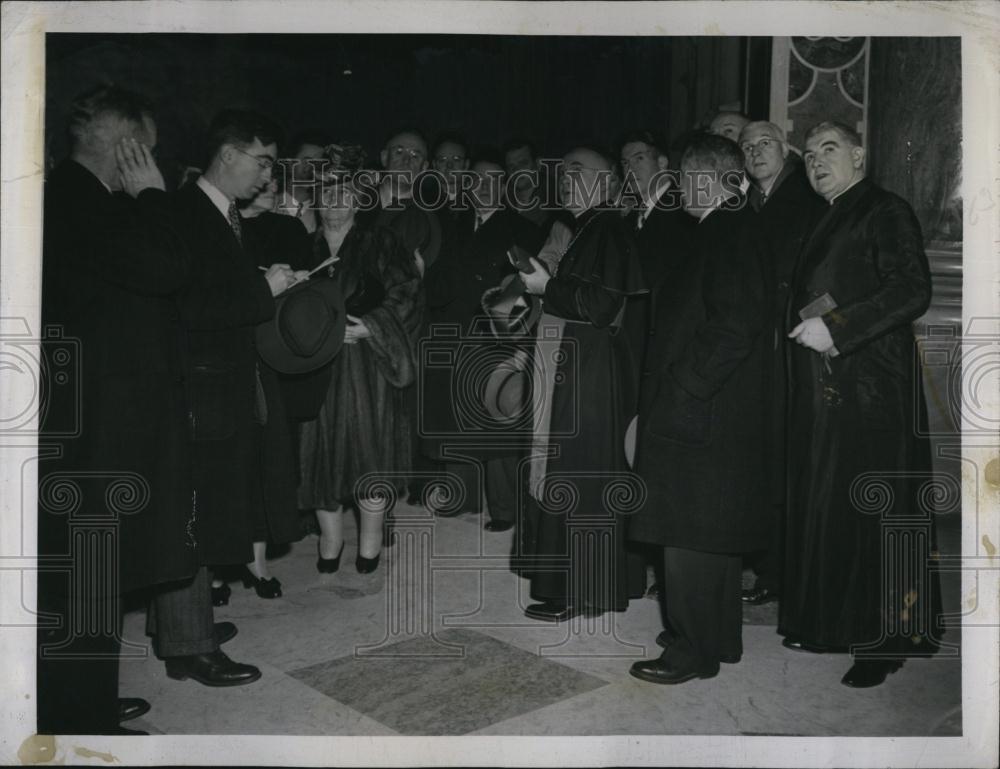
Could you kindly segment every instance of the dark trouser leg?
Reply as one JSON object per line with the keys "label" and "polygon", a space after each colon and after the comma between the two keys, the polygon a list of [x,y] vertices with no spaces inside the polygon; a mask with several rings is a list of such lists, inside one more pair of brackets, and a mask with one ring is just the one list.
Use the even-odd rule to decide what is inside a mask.
{"label": "dark trouser leg", "polygon": [[752,562],[754,570],[757,575],[755,585],[758,589],[765,589],[777,595],[780,591],[782,556],[784,544],[784,511],[783,506],[775,505],[772,511],[772,536],[768,549],[755,554]]}
{"label": "dark trouser leg", "polygon": [[211,601],[210,580],[207,567],[202,567],[191,580],[166,585],[159,589],[152,601],[147,619],[147,633],[154,636],[156,653],[160,657],[185,656],[212,652],[218,648],[214,633],[214,615]]}
{"label": "dark trouser leg", "polygon": [[646,594],[647,586],[647,566],[652,563],[658,572],[662,558],[658,548],[652,548],[645,544],[634,542],[627,542],[625,547],[627,590],[628,598],[641,598]]}
{"label": "dark trouser leg", "polygon": [[[39,612],[53,613],[61,617],[61,627],[52,629],[39,627],[37,635],[39,651],[37,670],[37,733],[42,734],[109,734],[118,728],[118,705],[120,626],[120,599],[87,599],[83,602],[59,596],[39,596]],[[74,632],[74,612],[84,611],[88,620],[95,617],[115,617],[117,626],[115,631],[104,627],[91,634]]]}
{"label": "dark trouser leg", "polygon": [[514,522],[516,517],[517,503],[517,469],[520,457],[515,455],[486,460],[485,465],[485,478],[487,506],[491,520],[499,522]]}
{"label": "dark trouser leg", "polygon": [[475,461],[461,462],[451,460],[445,464],[446,472],[458,476],[465,494],[465,501],[460,512],[480,513],[482,509],[482,481],[479,466]]}
{"label": "dark trouser leg", "polygon": [[673,642],[664,653],[674,668],[699,670],[713,668],[722,658],[736,659],[742,654],[740,584],[742,560],[739,555],[717,554],[670,547],[664,549],[664,598],[668,620],[674,637]]}

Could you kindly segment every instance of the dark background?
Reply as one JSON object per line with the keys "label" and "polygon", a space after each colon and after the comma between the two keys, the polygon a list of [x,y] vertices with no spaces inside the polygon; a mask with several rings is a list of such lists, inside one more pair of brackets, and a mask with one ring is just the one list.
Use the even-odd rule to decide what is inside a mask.
{"label": "dark background", "polygon": [[[69,104],[78,92],[107,80],[146,93],[154,101],[159,129],[159,163],[171,184],[185,165],[203,166],[202,135],[213,114],[224,107],[251,107],[271,116],[292,136],[305,131],[330,140],[356,142],[366,147],[372,167],[386,138],[401,125],[416,125],[431,141],[442,132],[458,131],[472,143],[472,150],[497,147],[516,134],[533,140],[542,156],[560,158],[573,143],[596,142],[615,152],[622,133],[637,127],[648,128],[665,140],[676,168],[685,134],[721,108],[742,110],[753,119],[769,118],[771,41],[769,37],[650,37],[332,34],[47,34],[46,38],[46,163],[49,168],[67,152],[63,129]],[[956,196],[961,177],[961,55],[959,38],[872,38],[868,88],[869,120],[868,173],[879,184],[905,197],[914,206],[928,241],[961,241],[961,200]]]}
{"label": "dark background", "polygon": [[[514,135],[532,138],[543,155],[560,157],[572,143],[587,141],[613,146],[624,131],[641,125],[673,141],[721,105],[739,107],[746,94],[748,38],[396,35],[48,34],[46,40],[47,83],[46,118],[48,162],[65,154],[64,124],[67,108],[76,93],[103,80],[140,90],[154,100],[160,132],[160,164],[201,165],[201,134],[214,112],[228,106],[255,108],[277,120],[289,134],[314,130],[331,140],[356,141],[375,154],[396,126],[414,124],[432,139],[443,131],[459,131],[476,146],[496,147]],[[756,75],[757,87],[766,86],[769,72],[766,67]],[[766,117],[766,96],[757,117]]]}

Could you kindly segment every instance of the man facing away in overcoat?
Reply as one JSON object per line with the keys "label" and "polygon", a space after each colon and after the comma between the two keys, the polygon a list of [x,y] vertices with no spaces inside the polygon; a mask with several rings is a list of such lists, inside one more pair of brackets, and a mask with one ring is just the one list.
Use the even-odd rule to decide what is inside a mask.
{"label": "man facing away in overcoat", "polygon": [[717,675],[721,662],[737,663],[742,655],[741,553],[767,543],[767,534],[760,521],[767,507],[766,450],[769,418],[765,390],[767,376],[765,327],[768,308],[767,266],[752,234],[753,216],[738,188],[744,157],[736,144],[722,136],[695,137],[681,161],[685,210],[699,220],[691,249],[670,279],[654,285],[652,306],[656,334],[651,340],[639,414],[636,468],[647,487],[647,502],[630,523],[631,538],[663,546],[666,629],[656,640],[665,649],[659,659],[636,662],[630,671],[633,676],[652,683],[673,684]]}

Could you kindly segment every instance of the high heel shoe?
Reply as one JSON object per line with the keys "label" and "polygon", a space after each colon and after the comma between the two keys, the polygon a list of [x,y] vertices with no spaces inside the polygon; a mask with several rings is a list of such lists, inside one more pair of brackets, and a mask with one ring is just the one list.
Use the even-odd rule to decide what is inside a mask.
{"label": "high heel shoe", "polygon": [[374,572],[378,568],[381,554],[381,552],[373,558],[368,558],[364,557],[359,554],[356,559],[356,568],[359,573],[365,574]]}
{"label": "high heel shoe", "polygon": [[282,596],[281,585],[279,581],[275,578],[266,580],[256,577],[246,568],[243,578],[243,583],[244,587],[253,587],[260,598],[269,599],[277,598]]}
{"label": "high heel shoe", "polygon": [[211,586],[211,596],[213,606],[218,607],[228,604],[232,592],[230,586],[224,582],[219,586]]}
{"label": "high heel shoe", "polygon": [[321,573],[334,573],[338,571],[340,564],[340,559],[343,552],[345,543],[343,542],[336,558],[324,558],[320,553],[316,564],[317,570]]}

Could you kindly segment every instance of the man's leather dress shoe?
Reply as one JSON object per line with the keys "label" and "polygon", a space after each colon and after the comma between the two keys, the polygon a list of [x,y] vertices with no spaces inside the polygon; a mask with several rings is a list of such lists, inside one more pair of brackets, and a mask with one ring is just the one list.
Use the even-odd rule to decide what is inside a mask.
{"label": "man's leather dress shoe", "polygon": [[869,688],[877,686],[883,683],[889,674],[894,673],[902,667],[902,661],[896,660],[857,660],[840,681],[846,686],[853,688]]}
{"label": "man's leather dress shoe", "polygon": [[140,698],[119,698],[119,722],[123,722],[137,718],[149,711],[151,707],[149,702]]}
{"label": "man's leather dress shoe", "polygon": [[261,677],[261,671],[254,666],[234,662],[223,652],[218,649],[208,653],[166,658],[166,672],[170,678],[181,680],[191,678],[207,686],[235,686],[251,683]]}
{"label": "man's leather dress shoe", "polygon": [[718,664],[698,670],[684,669],[673,669],[662,657],[654,660],[646,660],[633,663],[629,671],[632,676],[648,682],[660,684],[679,684],[697,678],[711,678],[717,675],[719,671]]}
{"label": "man's leather dress shoe", "polygon": [[560,622],[568,620],[584,612],[582,609],[559,603],[549,602],[543,602],[530,605],[525,609],[525,615],[530,618],[551,622]]}
{"label": "man's leather dress shoe", "polygon": [[744,604],[753,605],[761,605],[776,601],[778,600],[778,595],[767,588],[755,586],[753,589],[744,589],[741,595],[741,599]]}

